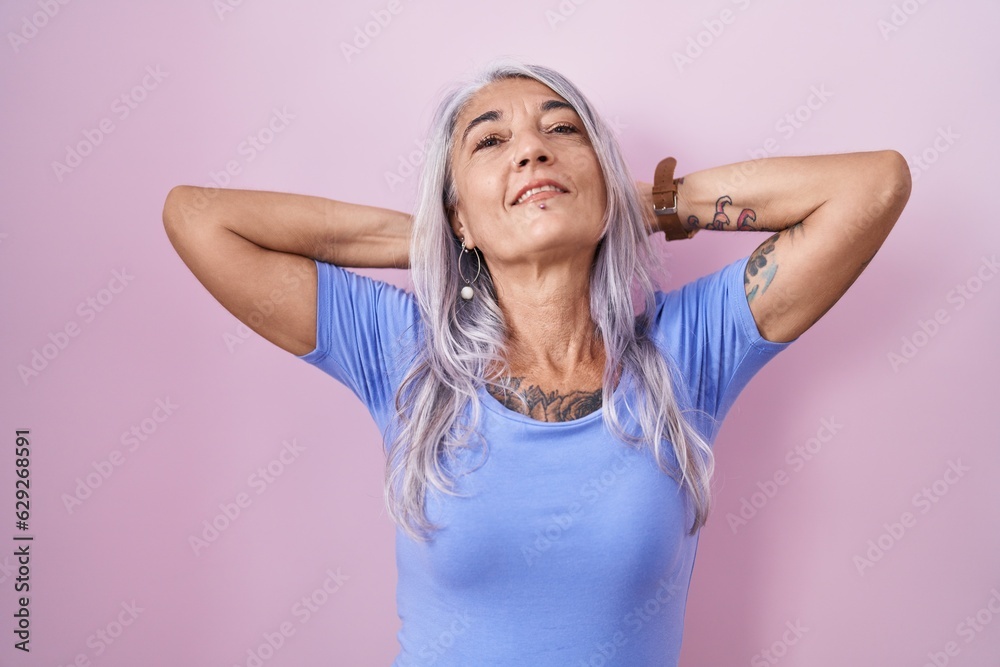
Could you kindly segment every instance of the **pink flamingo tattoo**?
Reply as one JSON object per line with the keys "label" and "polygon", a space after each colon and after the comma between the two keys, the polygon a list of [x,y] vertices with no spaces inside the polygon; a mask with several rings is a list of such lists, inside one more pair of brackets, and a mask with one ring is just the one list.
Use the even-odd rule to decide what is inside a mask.
{"label": "pink flamingo tattoo", "polygon": [[756,222],[756,217],[755,212],[751,209],[745,207],[740,214],[737,221],[737,231],[752,230],[757,230],[751,223]]}
{"label": "pink flamingo tattoo", "polygon": [[[725,212],[725,206],[733,204],[732,200],[728,195],[724,195],[716,201],[715,209],[715,213],[712,221],[706,225],[705,229],[720,230],[731,224],[731,220]],[[756,222],[756,214],[752,209],[744,208],[738,216],[736,228],[737,231],[756,230],[752,223]]]}

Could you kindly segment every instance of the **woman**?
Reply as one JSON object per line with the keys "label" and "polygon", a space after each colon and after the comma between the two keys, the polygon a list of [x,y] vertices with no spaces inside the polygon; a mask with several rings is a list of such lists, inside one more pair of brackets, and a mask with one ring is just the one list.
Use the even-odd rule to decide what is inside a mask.
{"label": "woman", "polygon": [[[908,198],[910,183],[906,161],[895,151],[762,159],[697,172],[656,186],[676,191],[676,218],[653,198],[652,184],[633,182],[610,129],[571,82],[549,69],[500,58],[467,83],[450,91],[436,112],[415,215],[307,196],[178,186],[167,197],[163,218],[169,238],[194,274],[227,309],[262,336],[348,385],[365,404],[385,435],[387,505],[397,525],[398,603],[402,623],[396,665],[675,665],[680,651],[683,616],[699,530],[709,514],[714,440],[725,414],[754,373],[819,319],[860,275],[890,231]],[[700,229],[773,231],[751,255],[668,294],[656,289],[649,234],[667,230],[673,238],[688,237]],[[414,294],[341,267],[410,267]]]}

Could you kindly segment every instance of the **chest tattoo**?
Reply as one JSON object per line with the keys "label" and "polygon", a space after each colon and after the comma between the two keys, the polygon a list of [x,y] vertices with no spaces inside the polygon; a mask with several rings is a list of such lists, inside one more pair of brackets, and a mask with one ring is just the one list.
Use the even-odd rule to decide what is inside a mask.
{"label": "chest tattoo", "polygon": [[[581,418],[600,409],[602,405],[602,389],[592,390],[577,390],[566,392],[542,390],[538,385],[524,384],[524,378],[517,377],[508,379],[507,388],[488,385],[488,392],[499,402],[509,409],[539,421],[552,422],[567,421]],[[526,404],[514,393],[519,391],[525,396]]]}

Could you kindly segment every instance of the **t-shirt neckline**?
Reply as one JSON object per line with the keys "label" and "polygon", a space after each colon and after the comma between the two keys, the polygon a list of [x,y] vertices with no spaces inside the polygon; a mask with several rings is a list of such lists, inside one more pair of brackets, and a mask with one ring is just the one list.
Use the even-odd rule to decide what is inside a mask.
{"label": "t-shirt neckline", "polygon": [[[541,428],[564,428],[584,425],[596,420],[602,420],[606,405],[602,404],[600,408],[582,417],[566,421],[550,422],[537,420],[507,408],[487,391],[486,386],[482,385],[477,392],[482,406],[494,413],[512,421],[530,425]],[[623,370],[621,375],[612,395],[612,401],[618,402],[624,390],[627,379],[627,373]]]}

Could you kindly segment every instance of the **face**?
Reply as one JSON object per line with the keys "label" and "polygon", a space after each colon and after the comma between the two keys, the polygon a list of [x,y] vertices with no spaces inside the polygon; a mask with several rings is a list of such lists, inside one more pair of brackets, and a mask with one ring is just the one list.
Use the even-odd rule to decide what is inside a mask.
{"label": "face", "polygon": [[[458,197],[457,207],[448,213],[455,233],[466,240],[466,248],[479,248],[495,276],[498,270],[521,263],[549,263],[560,258],[577,257],[588,266],[602,234],[606,200],[606,188],[598,160],[580,117],[563,99],[546,86],[532,79],[517,78],[494,82],[478,92],[458,117],[450,160]],[[519,193],[537,181],[552,181],[561,192],[543,191],[518,202]]]}

